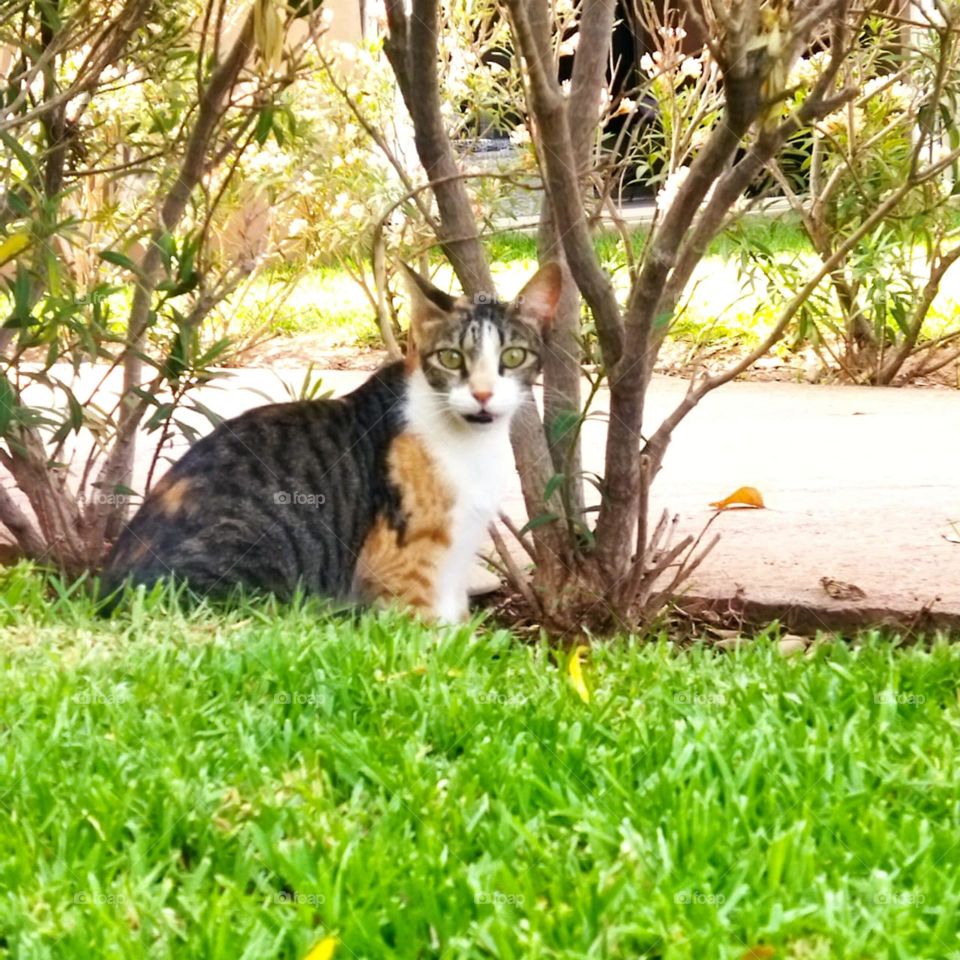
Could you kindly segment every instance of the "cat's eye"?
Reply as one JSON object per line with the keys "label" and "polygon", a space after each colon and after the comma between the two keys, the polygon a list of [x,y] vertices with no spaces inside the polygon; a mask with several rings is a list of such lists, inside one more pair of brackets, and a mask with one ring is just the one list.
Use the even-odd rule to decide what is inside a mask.
{"label": "cat's eye", "polygon": [[434,356],[439,364],[446,369],[451,370],[459,370],[463,365],[463,356],[460,351],[452,349],[443,349],[436,352]]}
{"label": "cat's eye", "polygon": [[500,361],[503,367],[510,369],[514,369],[522,365],[527,358],[528,351],[519,347],[507,347],[501,354]]}

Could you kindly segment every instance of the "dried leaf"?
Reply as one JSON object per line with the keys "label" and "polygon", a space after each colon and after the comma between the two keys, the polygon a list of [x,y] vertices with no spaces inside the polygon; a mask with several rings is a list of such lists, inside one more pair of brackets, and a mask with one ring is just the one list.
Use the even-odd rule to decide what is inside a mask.
{"label": "dried leaf", "polygon": [[719,510],[723,510],[733,507],[765,508],[764,502],[761,493],[756,488],[749,486],[742,486],[728,496],[721,500],[710,503],[711,506]]}
{"label": "dried leaf", "polygon": [[781,655],[786,657],[798,654],[806,651],[807,645],[807,639],[800,637],[788,635],[779,641],[778,648]]}
{"label": "dried leaf", "polygon": [[765,945],[759,945],[747,949],[741,956],[740,960],[770,960],[776,956],[776,951],[773,947]]}
{"label": "dried leaf", "polygon": [[824,576],[821,578],[820,582],[824,590],[832,599],[839,600],[863,600],[866,596],[866,592],[854,584]]}
{"label": "dried leaf", "polygon": [[315,945],[308,953],[303,960],[332,960],[338,943],[337,937],[328,936]]}
{"label": "dried leaf", "polygon": [[583,678],[581,667],[581,654],[589,652],[589,647],[582,645],[575,647],[570,656],[568,663],[568,675],[572,685],[582,700],[586,703],[590,703],[590,692]]}
{"label": "dried leaf", "polygon": [[734,636],[723,638],[714,642],[715,647],[724,651],[731,650],[736,651],[754,642],[752,638],[742,636],[742,634],[736,631],[730,631]]}

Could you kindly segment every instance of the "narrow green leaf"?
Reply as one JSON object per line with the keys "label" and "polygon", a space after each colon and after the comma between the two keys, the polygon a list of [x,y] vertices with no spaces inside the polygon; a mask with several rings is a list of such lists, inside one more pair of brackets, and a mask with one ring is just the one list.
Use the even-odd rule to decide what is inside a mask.
{"label": "narrow green leaf", "polygon": [[522,528],[519,532],[521,535],[538,528],[546,524],[560,520],[559,514],[548,512],[539,515],[529,520]]}
{"label": "narrow green leaf", "polygon": [[543,496],[544,502],[548,502],[566,479],[566,475],[561,473],[557,473],[550,478],[545,486]]}
{"label": "narrow green leaf", "polygon": [[119,266],[132,272],[139,278],[143,278],[140,268],[131,258],[117,251],[110,250],[98,251],[99,257],[103,260],[114,265]]}
{"label": "narrow green leaf", "polygon": [[17,405],[16,394],[5,373],[0,372],[0,435],[5,434],[9,427],[14,415],[14,411]]}
{"label": "narrow green leaf", "polygon": [[255,138],[258,145],[263,146],[268,138],[273,128],[273,109],[272,105],[267,105],[259,112],[255,133]]}
{"label": "narrow green leaf", "polygon": [[0,140],[13,154],[29,174],[36,173],[36,162],[32,155],[23,147],[17,139],[5,131],[0,131]]}
{"label": "narrow green leaf", "polygon": [[659,331],[669,326],[673,316],[672,311],[663,311],[654,318],[653,324],[653,328],[655,331]]}
{"label": "narrow green leaf", "polygon": [[550,426],[550,437],[552,442],[556,443],[564,439],[569,433],[577,428],[581,419],[581,415],[579,411],[571,410],[559,411]]}

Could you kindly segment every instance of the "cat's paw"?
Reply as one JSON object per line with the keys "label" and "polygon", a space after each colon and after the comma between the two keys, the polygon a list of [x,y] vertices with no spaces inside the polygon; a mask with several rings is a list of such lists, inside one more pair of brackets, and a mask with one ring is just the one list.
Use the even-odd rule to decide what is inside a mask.
{"label": "cat's paw", "polygon": [[468,619],[468,599],[466,594],[459,595],[440,598],[433,609],[433,618],[436,623],[442,625],[456,625]]}

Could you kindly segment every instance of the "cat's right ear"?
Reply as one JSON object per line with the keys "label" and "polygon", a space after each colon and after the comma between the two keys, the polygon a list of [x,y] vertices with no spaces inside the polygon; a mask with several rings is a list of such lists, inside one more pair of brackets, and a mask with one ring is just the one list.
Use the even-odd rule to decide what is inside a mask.
{"label": "cat's right ear", "polygon": [[548,334],[554,320],[563,285],[563,276],[559,263],[550,261],[543,265],[527,283],[514,300],[513,306],[523,320],[530,324],[543,335]]}

